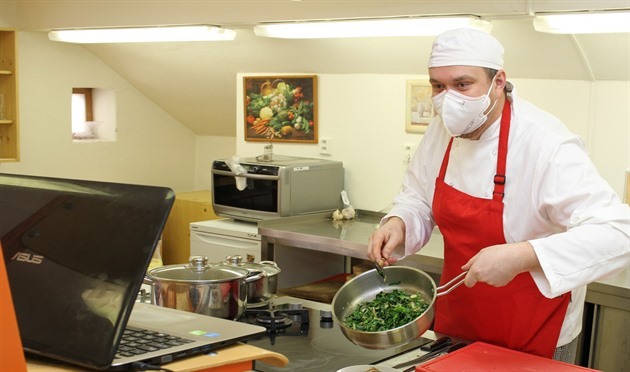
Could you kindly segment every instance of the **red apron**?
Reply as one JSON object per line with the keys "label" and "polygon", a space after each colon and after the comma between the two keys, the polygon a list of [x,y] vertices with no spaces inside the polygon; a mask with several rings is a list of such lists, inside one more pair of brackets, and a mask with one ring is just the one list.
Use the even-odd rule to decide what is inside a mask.
{"label": "red apron", "polygon": [[[569,302],[570,293],[551,299],[544,297],[537,288],[530,274],[526,272],[518,275],[506,286],[494,287],[484,283],[477,283],[472,289],[462,286],[448,294],[438,297],[435,307],[436,311],[434,330],[440,333],[474,341],[482,341],[529,353],[552,358],[554,353]],[[484,247],[506,243],[503,231],[503,197],[508,142],[511,114],[510,103],[506,100],[502,115],[499,140],[497,167],[493,199],[477,198],[459,191],[444,182],[452,141],[448,145],[436,183],[433,207],[434,218],[444,238],[444,266],[440,284],[446,283],[460,273],[463,265]]]}

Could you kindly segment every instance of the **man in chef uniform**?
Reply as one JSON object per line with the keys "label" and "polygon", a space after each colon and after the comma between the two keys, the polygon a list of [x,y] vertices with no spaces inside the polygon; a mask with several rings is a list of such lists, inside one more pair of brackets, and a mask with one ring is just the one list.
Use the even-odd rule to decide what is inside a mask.
{"label": "man in chef uniform", "polygon": [[368,258],[387,265],[396,261],[392,250],[403,243],[406,255],[415,253],[429,241],[434,226],[438,226],[444,238],[444,266],[441,278],[442,285],[466,270],[465,285],[436,300],[434,331],[474,341],[482,341],[567,362],[574,363],[587,284],[615,274],[628,267],[630,260],[630,210],[600,176],[587,154],[581,139],[570,132],[560,120],[517,96],[503,69],[503,47],[496,39],[484,32],[472,29],[458,29],[443,33],[434,40],[428,66],[436,116],[430,125],[404,176],[401,191],[395,198],[393,207],[369,239]]}

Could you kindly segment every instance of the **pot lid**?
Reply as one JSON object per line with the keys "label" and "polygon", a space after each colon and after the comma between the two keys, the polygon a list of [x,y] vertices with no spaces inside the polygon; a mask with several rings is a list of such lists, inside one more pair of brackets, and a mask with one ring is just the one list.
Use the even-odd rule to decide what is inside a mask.
{"label": "pot lid", "polygon": [[226,259],[225,265],[228,266],[244,268],[252,272],[263,272],[267,276],[276,275],[281,271],[275,262],[271,261],[262,261],[258,263],[251,261],[243,261],[243,257],[239,255],[235,255],[233,256],[227,256]]}
{"label": "pot lid", "polygon": [[201,283],[220,283],[244,278],[250,273],[247,269],[235,266],[230,266],[222,264],[214,265],[208,264],[208,258],[199,256],[191,256],[188,264],[168,265],[156,268],[148,272],[148,276],[152,279],[182,282]]}

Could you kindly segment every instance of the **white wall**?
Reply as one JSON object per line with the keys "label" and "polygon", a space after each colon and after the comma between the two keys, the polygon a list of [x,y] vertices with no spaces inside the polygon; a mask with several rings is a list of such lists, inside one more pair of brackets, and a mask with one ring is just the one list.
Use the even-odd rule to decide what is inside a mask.
{"label": "white wall", "polygon": [[620,196],[624,195],[625,174],[621,173],[623,170],[630,171],[630,82],[601,82],[596,84],[594,88],[594,97],[592,102],[593,112],[591,116],[589,141],[591,157],[597,166],[602,176],[610,182]]}
{"label": "white wall", "polygon": [[521,95],[535,104],[559,117],[574,132],[581,136],[585,141],[591,159],[598,169],[603,178],[607,180],[623,201],[625,186],[625,171],[630,169],[630,81],[602,81],[596,82],[574,81],[540,80],[514,80]]}
{"label": "white wall", "polygon": [[[262,154],[264,142],[245,142],[243,136],[242,79],[246,74],[238,74],[235,82],[237,89],[237,137],[214,137],[196,136],[144,96],[100,60],[81,46],[48,41],[44,33],[18,32],[21,160],[15,163],[0,163],[1,172],[165,185],[179,191],[208,189],[210,182],[210,165],[212,160],[233,155],[249,156]],[[418,144],[422,135],[404,132],[406,79],[424,79],[425,75],[341,74],[318,74],[319,136],[330,138],[331,156],[321,156],[317,145],[274,143],[274,153],[341,160],[346,168],[346,187],[353,205],[358,208],[378,211],[387,208],[398,189],[405,166],[403,159],[405,144]],[[520,95],[561,118],[574,131],[585,139],[593,161],[618,194],[622,195],[624,188],[624,171],[630,168],[630,117],[629,110],[630,82],[598,82],[553,80],[509,79],[514,82]],[[118,134],[116,142],[92,143],[73,143],[71,138],[70,101],[72,87],[111,87],[116,93]]]}
{"label": "white wall", "polygon": [[196,143],[196,165],[195,190],[209,190],[211,186],[211,170],[212,162],[217,159],[221,159],[230,157],[236,154],[236,141],[235,137],[197,136]]}
{"label": "white wall", "polygon": [[[330,159],[344,161],[346,186],[351,202],[355,208],[377,211],[387,209],[399,188],[403,172],[406,166],[403,162],[405,144],[417,144],[423,135],[405,133],[405,124],[406,79],[426,79],[427,75],[318,74],[319,137],[327,137],[331,144],[331,156],[319,155],[319,147],[314,144],[274,143],[274,153],[281,154]],[[602,175],[621,197],[624,189],[624,171],[630,167],[629,145],[630,118],[628,114],[628,103],[630,99],[630,82],[598,82],[524,79],[511,79],[507,78],[514,83],[520,96],[549,111],[564,121],[571,130],[584,138],[592,158]],[[236,153],[242,156],[253,156],[263,153],[264,142],[244,142],[242,95],[242,78],[250,74],[239,74],[236,79],[237,93],[237,124]]]}
{"label": "white wall", "polygon": [[[191,131],[168,115],[82,46],[48,41],[46,33],[18,32],[18,58],[20,117],[20,161],[13,163],[0,163],[0,172],[14,173],[170,186],[176,191],[189,191],[194,189],[195,173],[195,136]],[[71,93],[73,87],[111,88],[115,91],[117,119],[117,141],[111,142],[73,143],[71,132]]]}

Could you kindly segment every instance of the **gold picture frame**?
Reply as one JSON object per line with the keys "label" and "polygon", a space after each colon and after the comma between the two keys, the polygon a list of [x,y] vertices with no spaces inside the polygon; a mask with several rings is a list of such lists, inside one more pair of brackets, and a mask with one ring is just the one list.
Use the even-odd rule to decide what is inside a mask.
{"label": "gold picture frame", "polygon": [[432,88],[428,81],[420,80],[407,80],[406,85],[406,121],[405,128],[407,133],[424,133],[433,117],[434,117],[434,113],[432,99]]}
{"label": "gold picture frame", "polygon": [[301,76],[289,75],[287,76],[252,76],[244,77],[244,119],[245,141],[306,143],[318,143],[317,104],[317,75],[311,75]]}

